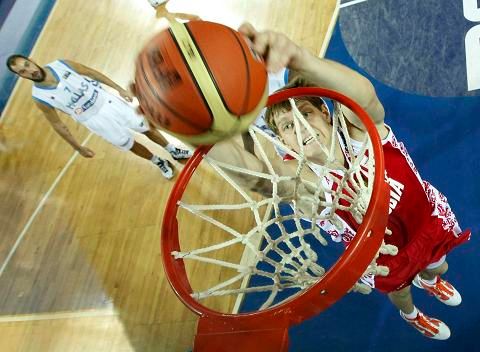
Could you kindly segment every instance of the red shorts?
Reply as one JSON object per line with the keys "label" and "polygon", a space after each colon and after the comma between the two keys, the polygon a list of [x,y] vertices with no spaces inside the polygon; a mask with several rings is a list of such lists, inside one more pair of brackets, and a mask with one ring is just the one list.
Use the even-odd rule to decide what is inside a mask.
{"label": "red shorts", "polygon": [[434,218],[425,229],[418,231],[413,239],[408,242],[403,248],[399,248],[399,252],[396,256],[382,255],[377,259],[377,264],[387,266],[390,271],[387,277],[375,276],[375,287],[382,292],[386,293],[398,290],[410,285],[415,276],[430,264],[438,261],[455,247],[469,240],[471,233],[469,229],[456,235],[453,230],[449,231],[444,229],[440,218]]}

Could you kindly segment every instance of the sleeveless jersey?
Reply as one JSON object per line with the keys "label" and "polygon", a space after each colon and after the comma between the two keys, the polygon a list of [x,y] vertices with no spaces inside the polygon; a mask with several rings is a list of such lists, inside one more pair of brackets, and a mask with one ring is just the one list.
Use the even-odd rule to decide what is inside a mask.
{"label": "sleeveless jersey", "polygon": [[107,94],[101,87],[98,81],[83,76],[79,74],[64,62],[59,59],[46,65],[47,69],[51,70],[58,83],[56,87],[44,87],[34,84],[32,88],[32,97],[36,100],[46,105],[60,110],[69,115],[77,121],[81,122],[85,121],[98,112],[104,103],[106,99],[105,95]]}
{"label": "sleeveless jersey", "polygon": [[[422,180],[404,145],[397,140],[391,129],[387,126],[389,132],[387,137],[382,141],[385,162],[386,180],[390,187],[390,200],[389,207],[388,228],[392,231],[392,235],[385,235],[385,243],[397,246],[399,250],[397,256],[381,255],[377,260],[377,264],[389,267],[391,273],[385,277],[364,276],[362,281],[385,292],[397,290],[411,283],[415,275],[431,263],[437,261],[450,250],[457,245],[469,239],[470,233],[460,234],[461,230],[445,196],[427,182]],[[357,225],[350,213],[338,209],[336,213],[340,218],[345,228],[340,232],[331,223],[324,221],[319,223],[320,227],[331,235],[332,239],[338,242],[342,241],[347,245],[355,237]],[[354,152],[360,150],[361,142],[351,141]],[[346,159],[348,157],[344,147],[342,146]]]}

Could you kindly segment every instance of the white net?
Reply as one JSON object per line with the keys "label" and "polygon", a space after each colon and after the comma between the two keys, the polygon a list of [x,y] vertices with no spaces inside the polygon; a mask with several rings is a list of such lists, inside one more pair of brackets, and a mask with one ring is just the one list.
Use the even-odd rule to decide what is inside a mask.
{"label": "white net", "polygon": [[[332,137],[329,143],[324,143],[296,106],[295,100],[290,99],[294,125],[300,149],[294,152],[277,138],[254,126],[250,127],[249,134],[253,141],[258,159],[264,164],[264,172],[253,172],[249,168],[217,160],[208,155],[203,160],[226,182],[235,189],[242,201],[235,204],[192,204],[183,199],[178,203],[181,208],[227,235],[206,246],[171,253],[175,258],[228,268],[235,273],[217,281],[206,289],[198,290],[193,287],[193,297],[199,301],[210,297],[233,295],[236,301],[233,312],[237,312],[246,294],[263,293],[258,309],[262,310],[290,299],[322,278],[329,266],[323,263],[318,248],[328,245],[321,228],[327,228],[339,234],[345,232],[346,221],[338,213],[349,214],[357,224],[361,223],[368,207],[373,188],[374,164],[372,145],[368,136],[361,142],[352,141],[339,103],[334,103],[332,118]],[[251,226],[245,231],[239,231],[214,215],[219,212],[223,214],[240,210],[249,212],[253,220]],[[263,197],[258,201],[239,181],[239,177],[247,179],[255,178],[271,186],[268,193],[262,192]],[[279,156],[272,152],[272,146],[290,156],[296,163],[292,173],[284,173],[277,165]],[[305,156],[305,130],[322,155],[322,163],[314,162]],[[212,255],[229,247],[242,245],[243,253],[239,261]],[[365,275],[386,274],[386,268],[377,266],[374,260],[366,271]],[[370,292],[370,286],[359,282],[352,289],[365,293]],[[394,254],[395,248],[383,245],[380,252]],[[339,150],[346,158],[338,158]]]}

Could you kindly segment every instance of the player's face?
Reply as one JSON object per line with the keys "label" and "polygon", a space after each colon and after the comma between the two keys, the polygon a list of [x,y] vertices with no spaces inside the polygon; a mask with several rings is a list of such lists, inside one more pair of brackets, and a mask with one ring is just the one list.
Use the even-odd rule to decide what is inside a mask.
{"label": "player's face", "polygon": [[[330,123],[330,116],[327,107],[324,105],[318,108],[308,101],[300,101],[296,103],[298,109],[316,134],[317,139],[325,146],[329,146],[331,140],[332,130]],[[294,122],[293,111],[282,111],[274,117],[274,122],[277,127],[279,136],[285,144],[297,152],[301,151]],[[303,145],[305,156],[315,159],[322,154],[317,143],[315,143],[315,138],[308,132],[304,126],[300,122],[300,130],[301,136],[300,141]]]}
{"label": "player's face", "polygon": [[36,82],[42,82],[45,78],[45,71],[35,63],[33,61],[20,58],[16,58],[14,65],[12,65],[12,69],[20,76],[24,78],[29,79]]}

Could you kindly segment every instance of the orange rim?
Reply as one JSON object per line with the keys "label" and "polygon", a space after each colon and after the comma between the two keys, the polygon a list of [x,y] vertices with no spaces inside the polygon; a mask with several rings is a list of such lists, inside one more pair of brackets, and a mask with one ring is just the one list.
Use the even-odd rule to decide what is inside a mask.
{"label": "orange rim", "polygon": [[178,209],[177,203],[181,199],[190,179],[206,153],[210,150],[211,146],[200,146],[185,166],[178,178],[168,199],[164,215],[161,239],[162,260],[168,280],[175,293],[184,304],[201,317],[214,319],[227,330],[232,326],[239,328],[257,326],[274,322],[280,322],[287,326],[298,323],[320,313],[336,302],[352,288],[374,258],[382,242],[387,224],[389,193],[389,189],[384,180],[384,161],[381,141],[375,126],[369,116],[356,102],[344,95],[328,89],[309,87],[302,87],[283,90],[270,96],[267,105],[269,106],[290,98],[305,96],[319,96],[336,100],[350,109],[361,119],[371,139],[375,161],[375,171],[373,189],[368,209],[355,237],[341,256],[318,282],[292,299],[270,308],[257,312],[230,314],[214,311],[204,306],[191,297],[192,290],[187,277],[183,260],[173,258],[171,252],[180,250],[178,235],[178,225],[176,217]]}

